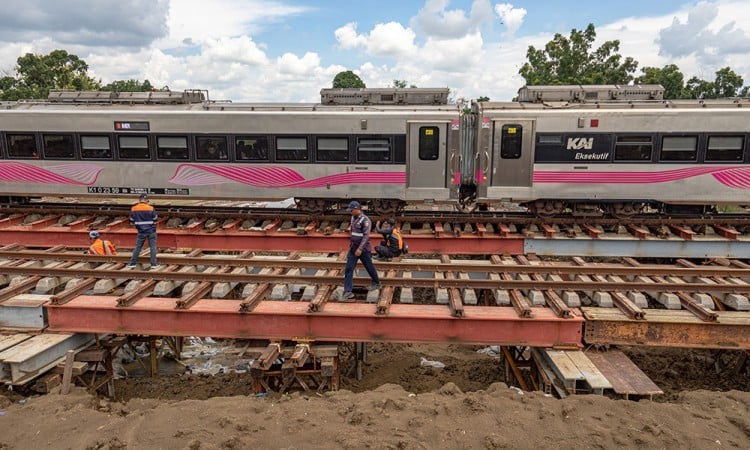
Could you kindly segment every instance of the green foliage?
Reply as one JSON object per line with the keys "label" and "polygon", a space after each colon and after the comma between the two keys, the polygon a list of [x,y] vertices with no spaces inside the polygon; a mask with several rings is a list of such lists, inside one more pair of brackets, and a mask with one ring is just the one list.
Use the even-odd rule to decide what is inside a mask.
{"label": "green foliage", "polygon": [[402,80],[394,79],[391,87],[396,88],[408,88],[406,87],[412,88],[416,88],[418,87],[414,84],[409,84],[407,80]]}
{"label": "green foliage", "polygon": [[688,98],[689,95],[685,88],[684,76],[676,64],[669,64],[662,68],[650,67],[645,67],[641,69],[642,75],[634,79],[635,84],[661,84],[665,89],[664,99],[675,99]]}
{"label": "green foliage", "polygon": [[486,102],[490,101],[490,98],[487,96],[481,96],[476,99],[477,102]]}
{"label": "green foliage", "polygon": [[543,49],[537,49],[533,46],[529,46],[527,53],[527,61],[518,72],[525,80],[527,85],[595,84],[626,84],[633,79],[633,74],[637,68],[638,64],[632,57],[623,58],[619,53],[620,40],[607,41],[592,52],[592,45],[596,37],[594,24],[589,24],[585,30],[572,29],[569,38],[558,33]]}
{"label": "green foliage", "polygon": [[332,84],[332,88],[366,88],[365,84],[358,75],[357,75],[350,70],[348,71],[343,71],[337,74],[334,78]]}
{"label": "green foliage", "polygon": [[46,55],[40,55],[28,53],[18,58],[15,70],[17,77],[6,76],[0,79],[0,98],[4,100],[33,99],[47,98],[51,89],[95,90],[100,88],[100,82],[89,76],[87,63],[76,55],[70,54],[64,50],[54,50]]}
{"label": "green foliage", "polygon": [[138,80],[130,79],[128,80],[116,80],[102,87],[101,90],[105,91],[124,92],[148,92],[155,89],[148,79],[141,82]]}
{"label": "green foliage", "polygon": [[729,67],[725,67],[715,72],[716,77],[713,82],[693,77],[688,80],[686,84],[686,90],[689,98],[700,99],[725,98],[730,97],[743,96],[747,95],[749,87],[747,86],[743,87],[744,79]]}

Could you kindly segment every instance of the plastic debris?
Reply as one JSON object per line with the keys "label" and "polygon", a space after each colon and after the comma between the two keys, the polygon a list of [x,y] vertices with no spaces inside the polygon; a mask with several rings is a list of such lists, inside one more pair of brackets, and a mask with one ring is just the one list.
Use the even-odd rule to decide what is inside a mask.
{"label": "plastic debris", "polygon": [[485,354],[489,356],[495,357],[499,356],[501,351],[499,346],[489,346],[481,349],[477,350],[477,353]]}
{"label": "plastic debris", "polygon": [[441,369],[445,368],[445,364],[441,362],[438,361],[428,360],[422,356],[421,359],[420,365],[424,367],[431,367]]}

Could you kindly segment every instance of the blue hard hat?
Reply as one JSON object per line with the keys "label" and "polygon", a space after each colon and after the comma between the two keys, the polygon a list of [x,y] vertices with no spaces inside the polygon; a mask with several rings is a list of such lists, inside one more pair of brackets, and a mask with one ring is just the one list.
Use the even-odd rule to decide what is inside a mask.
{"label": "blue hard hat", "polygon": [[95,231],[90,231],[89,236],[90,238],[94,239],[99,238],[100,234],[99,232],[94,230]]}
{"label": "blue hard hat", "polygon": [[350,202],[347,209],[345,210],[348,212],[350,212],[355,209],[361,209],[361,205],[358,201],[354,200]]}

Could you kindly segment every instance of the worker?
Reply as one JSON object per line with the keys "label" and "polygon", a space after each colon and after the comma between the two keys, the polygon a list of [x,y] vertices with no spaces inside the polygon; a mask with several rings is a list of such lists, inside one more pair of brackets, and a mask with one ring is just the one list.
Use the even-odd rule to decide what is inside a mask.
{"label": "worker", "polygon": [[131,269],[135,268],[138,257],[145,241],[148,240],[150,251],[150,269],[155,269],[159,268],[157,260],[157,242],[156,222],[158,217],[155,208],[149,204],[149,199],[146,193],[140,195],[138,203],[131,208],[130,221],[137,229],[137,237],[136,244],[127,268]]}
{"label": "worker", "polygon": [[379,222],[376,223],[376,232],[380,233],[384,238],[375,249],[377,255],[377,259],[388,261],[392,258],[401,255],[403,247],[403,239],[400,231],[396,226],[396,219],[391,218],[386,221],[382,229]]}
{"label": "worker", "polygon": [[89,232],[90,244],[88,250],[88,254],[93,255],[117,255],[116,250],[114,246],[110,241],[102,239],[99,232],[95,230]]}
{"label": "worker", "polygon": [[351,231],[349,250],[347,256],[344,278],[344,292],[340,299],[345,301],[350,300],[354,297],[353,290],[353,274],[357,261],[361,260],[367,272],[371,278],[372,282],[368,289],[369,290],[381,289],[381,285],[378,274],[373,264],[372,259],[370,239],[370,233],[372,225],[371,220],[361,211],[361,205],[358,201],[354,200],[350,202],[346,211],[351,213],[350,231]]}

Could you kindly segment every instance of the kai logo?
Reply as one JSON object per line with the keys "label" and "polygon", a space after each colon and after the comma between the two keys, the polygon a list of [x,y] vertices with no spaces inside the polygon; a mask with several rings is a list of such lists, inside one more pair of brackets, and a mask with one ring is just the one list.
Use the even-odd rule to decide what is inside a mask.
{"label": "kai logo", "polygon": [[593,149],[593,142],[594,138],[593,137],[589,138],[568,138],[566,149],[571,150],[589,150]]}

